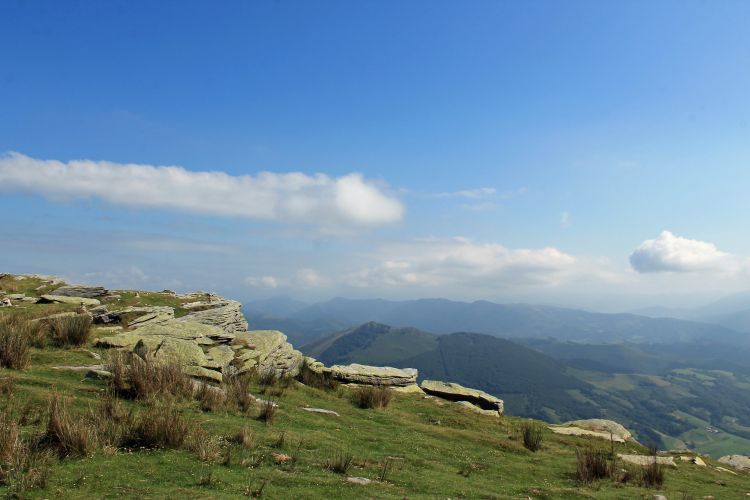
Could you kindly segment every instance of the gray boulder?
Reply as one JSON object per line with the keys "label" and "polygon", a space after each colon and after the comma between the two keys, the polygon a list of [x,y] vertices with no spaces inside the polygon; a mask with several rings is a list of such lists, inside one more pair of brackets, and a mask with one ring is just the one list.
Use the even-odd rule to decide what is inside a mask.
{"label": "gray boulder", "polygon": [[398,387],[411,385],[416,383],[418,372],[415,368],[406,368],[402,369],[390,367],[379,367],[357,364],[352,364],[348,365],[334,365],[326,370],[337,380],[346,383],[369,385],[394,386]]}
{"label": "gray boulder", "polygon": [[103,287],[80,285],[65,285],[54,290],[54,295],[72,297],[99,298],[107,295],[109,291]]}
{"label": "gray boulder", "polygon": [[262,373],[272,371],[278,375],[296,376],[303,361],[302,353],[294,349],[283,333],[275,330],[257,330],[259,331],[240,332],[236,334],[231,346],[235,351],[235,363],[240,373],[255,370]]}
{"label": "gray boulder", "polygon": [[467,388],[455,383],[449,383],[440,381],[428,380],[424,380],[420,386],[423,391],[428,394],[452,401],[463,401],[468,402],[481,409],[492,411],[502,414],[504,411],[504,402],[503,400],[477,389]]}
{"label": "gray boulder", "polygon": [[247,331],[248,325],[246,320],[241,310],[241,305],[239,302],[226,300],[221,302],[220,306],[194,312],[180,318],[179,321],[190,321],[218,327],[225,331],[229,335]]}
{"label": "gray boulder", "polygon": [[750,456],[742,455],[730,455],[726,456],[719,457],[719,462],[729,465],[734,468],[738,470],[750,470]]}

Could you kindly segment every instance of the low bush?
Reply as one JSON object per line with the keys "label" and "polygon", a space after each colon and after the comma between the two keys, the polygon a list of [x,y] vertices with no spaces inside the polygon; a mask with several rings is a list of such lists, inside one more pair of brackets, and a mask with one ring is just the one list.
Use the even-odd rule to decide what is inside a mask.
{"label": "low bush", "polygon": [[245,426],[234,435],[229,437],[228,440],[232,443],[240,445],[243,447],[248,449],[253,447],[254,441],[254,435],[252,431],[249,427]]}
{"label": "low bush", "polygon": [[214,412],[218,411],[224,407],[227,400],[224,390],[206,383],[201,383],[196,392],[195,396],[199,403],[201,410],[205,412]]}
{"label": "low bush", "polygon": [[74,316],[55,318],[49,322],[50,335],[54,344],[59,347],[65,347],[69,346],[78,347],[87,343],[91,332],[92,320],[88,314],[78,314]]}
{"label": "low bush", "polygon": [[393,397],[393,393],[389,388],[382,386],[363,386],[355,389],[352,395],[352,402],[358,407],[364,409],[379,409],[387,407]]}
{"label": "low bush", "polygon": [[147,400],[159,396],[170,395],[182,399],[192,398],[193,393],[193,380],[184,373],[178,360],[174,359],[156,360],[149,357],[144,359],[136,355],[127,356],[119,352],[115,352],[110,357],[107,363],[107,370],[111,372],[110,387],[116,394],[126,398]]}
{"label": "low bush", "polygon": [[32,345],[32,341],[38,330],[39,326],[32,322],[21,319],[15,316],[5,315],[0,315],[0,366],[5,368],[16,369],[24,369],[29,365],[30,357],[30,349]]}
{"label": "low bush", "polygon": [[600,448],[589,447],[576,450],[576,480],[581,483],[588,484],[595,480],[610,477],[611,471],[609,460],[610,453]]}
{"label": "low bush", "polygon": [[226,395],[226,406],[242,414],[246,414],[256,403],[255,399],[250,393],[250,387],[251,377],[248,375],[234,375],[226,378],[224,384],[224,391]]}
{"label": "low bush", "polygon": [[190,424],[182,417],[181,412],[173,400],[156,400],[149,401],[147,408],[139,415],[130,435],[126,441],[126,444],[148,448],[178,449],[182,447],[191,430]]}
{"label": "low bush", "polygon": [[68,409],[68,403],[57,394],[53,394],[49,399],[48,410],[48,419],[46,429],[38,444],[43,448],[54,450],[61,457],[74,457],[90,455],[98,445],[98,436],[95,428],[91,426],[89,422],[76,416],[71,415]]}
{"label": "low bush", "polygon": [[641,473],[641,482],[644,487],[651,488],[659,488],[663,485],[665,478],[665,474],[664,467],[657,462],[655,454],[653,456],[653,460],[647,465],[643,469]]}
{"label": "low bush", "polygon": [[525,448],[533,452],[535,452],[541,449],[541,444],[543,440],[543,426],[537,422],[529,421],[523,421],[520,426],[520,431],[523,442]]}
{"label": "low bush", "polygon": [[347,474],[352,465],[353,459],[352,454],[344,450],[339,449],[332,452],[329,455],[326,459],[324,464],[324,468],[333,472],[341,474]]}
{"label": "low bush", "polygon": [[271,424],[275,416],[277,409],[277,405],[272,399],[268,399],[264,400],[260,403],[260,408],[258,418],[259,420],[267,424]]}
{"label": "low bush", "polygon": [[187,447],[196,454],[201,461],[210,462],[217,462],[221,457],[222,450],[218,439],[208,433],[208,432],[201,428],[196,428],[191,432],[187,441]]}
{"label": "low bush", "polygon": [[0,485],[9,487],[10,491],[8,497],[20,498],[25,491],[34,488],[46,488],[49,473],[49,464],[52,458],[49,453],[37,450],[29,440],[22,437],[21,425],[8,406],[0,414]]}

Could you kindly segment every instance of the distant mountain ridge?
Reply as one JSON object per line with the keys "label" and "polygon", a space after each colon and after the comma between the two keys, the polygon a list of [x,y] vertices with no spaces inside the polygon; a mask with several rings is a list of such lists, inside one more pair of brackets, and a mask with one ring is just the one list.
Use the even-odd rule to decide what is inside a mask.
{"label": "distant mountain ridge", "polygon": [[644,343],[667,343],[700,340],[714,342],[724,341],[731,343],[750,341],[750,336],[719,325],[671,318],[654,318],[625,313],[613,314],[592,312],[548,306],[521,304],[498,304],[486,301],[462,302],[439,299],[424,299],[404,301],[392,301],[381,299],[352,299],[336,298],[328,301],[312,304],[289,315],[286,320],[313,322],[327,321],[352,326],[372,321],[399,327],[408,326],[438,334],[446,334],[458,331],[469,331],[507,338],[554,338],[559,340],[599,344],[623,342]]}

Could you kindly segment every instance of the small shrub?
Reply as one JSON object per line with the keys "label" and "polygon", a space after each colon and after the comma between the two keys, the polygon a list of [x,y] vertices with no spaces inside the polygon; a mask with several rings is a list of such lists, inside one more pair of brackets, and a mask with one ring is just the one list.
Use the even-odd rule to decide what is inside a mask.
{"label": "small shrub", "polygon": [[353,459],[353,455],[343,450],[337,450],[330,453],[330,454],[325,461],[324,468],[333,472],[341,474],[347,474],[352,465]]}
{"label": "small shrub", "polygon": [[127,442],[129,444],[149,448],[159,448],[178,449],[182,446],[191,430],[190,426],[183,418],[179,409],[173,401],[152,400],[140,415]]}
{"label": "small shrub", "polygon": [[206,383],[201,383],[196,392],[196,398],[202,411],[207,412],[215,412],[221,409],[225,405],[226,397],[224,391],[219,388]]}
{"label": "small shrub", "polygon": [[89,407],[87,418],[91,426],[97,430],[98,443],[106,453],[110,454],[130,438],[135,424],[134,413],[125,409],[121,402],[116,399],[112,393],[106,393],[97,404]]}
{"label": "small shrub", "polygon": [[45,448],[54,449],[60,457],[77,456],[85,456],[91,453],[97,446],[98,437],[95,429],[86,420],[70,415],[66,401],[54,393],[49,399],[48,412],[48,420],[46,430],[40,440],[40,445]]}
{"label": "small shrub", "polygon": [[6,316],[0,316],[0,366],[5,368],[16,369],[23,369],[28,366],[30,359],[30,353],[31,341],[37,326],[28,321],[22,320],[15,316]]}
{"label": "small shrub", "polygon": [[258,417],[259,420],[268,424],[272,423],[275,416],[277,410],[277,406],[273,400],[268,399],[262,401],[260,405],[260,409]]}
{"label": "small shrub", "polygon": [[265,489],[270,482],[270,480],[266,479],[262,481],[261,480],[260,484],[252,483],[247,485],[242,492],[244,496],[255,498],[261,498]]}
{"label": "small shrub", "polygon": [[656,455],[653,455],[653,460],[647,465],[643,469],[641,473],[641,482],[644,487],[651,488],[659,488],[664,484],[665,474],[664,467],[656,461]]}
{"label": "small shrub", "polygon": [[303,384],[309,387],[327,391],[334,391],[338,388],[339,384],[329,373],[321,373],[311,369],[306,359],[305,359],[301,365],[297,379]]}
{"label": "small shrub", "polygon": [[595,480],[604,478],[609,476],[611,471],[609,464],[609,453],[602,449],[590,447],[576,450],[576,478],[578,482],[588,484]]}
{"label": "small shrub", "polygon": [[379,409],[387,407],[391,400],[393,395],[392,391],[388,388],[383,386],[363,386],[355,389],[352,395],[352,402],[358,407],[364,409]]}
{"label": "small shrub", "polygon": [[524,447],[530,451],[535,452],[539,450],[543,439],[543,428],[541,424],[531,421],[525,421],[521,424],[520,429]]}
{"label": "small shrub", "polygon": [[53,319],[49,324],[51,337],[54,344],[59,347],[64,347],[71,346],[78,347],[83,345],[88,342],[91,330],[92,320],[88,314],[79,314],[74,316],[62,317]]}
{"label": "small shrub", "polygon": [[200,460],[206,462],[217,462],[221,456],[221,447],[217,439],[201,428],[196,428],[191,434],[188,441],[188,448],[195,453],[196,453]]}
{"label": "small shrub", "polygon": [[[143,359],[136,355],[130,355],[129,359],[123,353],[117,352],[111,355],[107,364],[107,369],[112,375],[110,382],[110,387],[113,392],[121,396],[133,399],[151,399],[158,396],[170,395],[182,399],[187,399],[193,396],[193,380],[183,372],[179,361],[175,359],[157,360],[150,357]],[[129,364],[125,363],[129,360]]]}
{"label": "small shrub", "polygon": [[250,387],[251,377],[247,375],[233,375],[225,379],[224,390],[226,397],[225,402],[228,407],[237,411],[242,414],[246,414],[256,403],[255,399],[250,393]]}
{"label": "small shrub", "polygon": [[248,449],[253,447],[254,441],[254,435],[252,431],[249,427],[245,426],[233,436],[228,439],[232,443],[240,445],[244,448]]}

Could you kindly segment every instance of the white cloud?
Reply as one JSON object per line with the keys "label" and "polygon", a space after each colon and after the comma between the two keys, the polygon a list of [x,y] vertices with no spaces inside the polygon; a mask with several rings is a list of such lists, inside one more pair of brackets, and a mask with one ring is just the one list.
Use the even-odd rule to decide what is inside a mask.
{"label": "white cloud", "polygon": [[669,231],[662,231],[658,238],[645,241],[637,247],[630,257],[630,263],[635,270],[641,273],[666,272],[728,271],[735,267],[737,261],[730,254],[720,251],[713,243],[676,236]]}
{"label": "white cloud", "polygon": [[279,282],[277,278],[273,276],[265,276],[257,277],[249,276],[245,278],[245,283],[249,285],[254,287],[273,288],[279,288]]}
{"label": "white cloud", "polygon": [[379,186],[355,172],[335,179],[324,174],[282,173],[261,172],[256,175],[232,176],[222,172],[193,172],[177,166],[157,166],[138,164],[121,164],[104,161],[75,160],[65,163],[54,160],[38,160],[16,152],[0,157],[0,190],[38,193],[55,200],[61,199],[98,198],[115,205],[176,210],[199,214],[330,225],[344,224],[363,225],[375,225],[395,222],[403,217],[404,207],[397,199],[387,193]]}
{"label": "white cloud", "polygon": [[410,285],[422,287],[478,287],[488,289],[505,289],[520,286],[553,286],[559,283],[566,273],[573,271],[576,262],[575,258],[554,248],[528,249],[509,249],[499,244],[478,244],[464,238],[454,238],[447,240],[431,239],[387,246],[380,250],[378,264],[350,274],[347,279],[350,285],[364,288],[386,286],[399,286]]}

